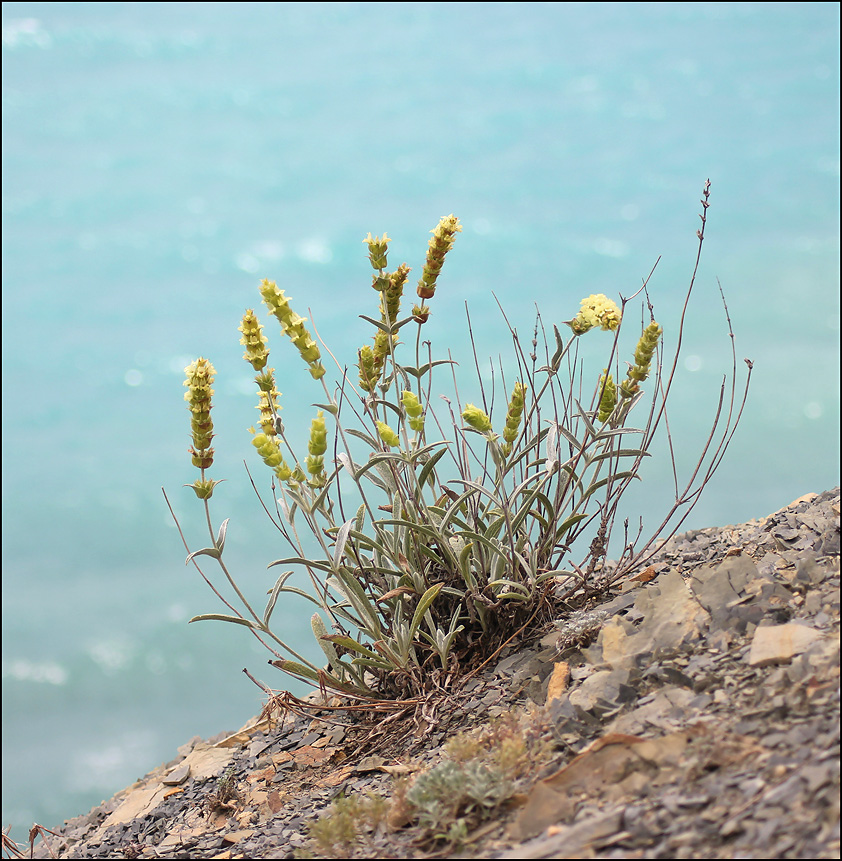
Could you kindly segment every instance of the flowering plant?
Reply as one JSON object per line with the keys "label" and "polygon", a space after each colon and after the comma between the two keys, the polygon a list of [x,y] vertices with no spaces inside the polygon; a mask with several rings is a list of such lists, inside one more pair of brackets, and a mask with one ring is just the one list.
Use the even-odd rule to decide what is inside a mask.
{"label": "flowering plant", "polygon": [[[652,552],[657,542],[624,535],[620,558],[609,563],[607,551],[622,494],[635,478],[662,420],[678,357],[677,350],[669,374],[663,374],[661,326],[654,320],[644,283],[650,321],[637,332],[632,361],[622,379],[617,365],[628,297],[617,303],[602,294],[588,295],[568,325],[567,339],[556,325],[539,361],[536,334],[545,330],[538,314],[532,352],[527,354],[511,326],[515,378],[508,387],[502,374],[506,413],[494,408],[499,384],[487,389],[480,378],[470,403],[446,398],[446,417],[436,414],[431,397],[435,368],[452,362],[423,355],[421,338],[444,261],[462,228],[453,215],[441,219],[433,234],[416,292],[420,300],[405,317],[400,311],[409,270],[405,263],[388,272],[389,235],[366,237],[374,290],[379,294],[379,317],[362,317],[374,327],[373,341],[358,350],[356,380],[337,363],[338,382],[329,385],[320,349],[283,291],[266,279],[259,287],[264,303],[294,345],[325,396],[311,425],[306,457],[299,457],[281,422],[279,397],[261,326],[252,310],[246,311],[239,329],[258,389],[260,420],[251,429],[253,446],[271,473],[274,504],[265,507],[293,552],[269,564],[284,569],[271,587],[264,613],[254,612],[222,561],[227,519],[207,548],[189,554],[188,561],[204,554],[216,559],[244,607],[245,614],[224,599],[232,614],[203,614],[191,620],[222,620],[245,626],[275,654],[271,664],[311,685],[352,696],[403,699],[440,689],[477,667],[518,632],[558,616],[560,607],[578,606],[626,576]],[[186,368],[193,433],[192,457],[202,476],[192,486],[208,512],[215,482],[205,475],[213,462],[211,410],[213,367],[203,358]],[[723,424],[721,406],[692,478],[655,535],[680,513],[683,519],[720,462],[743,408],[735,408],[736,369],[731,381],[731,402]],[[271,616],[281,596],[313,603],[312,629],[328,663],[321,667],[301,656],[271,630]],[[606,367],[590,378],[575,359],[577,340],[593,330],[609,334]],[[706,182],[696,265],[687,295],[693,290],[706,221],[710,185]],[[310,592],[287,583],[296,567],[309,573]],[[401,336],[415,326],[415,354],[405,359]],[[319,546],[318,556],[308,555],[299,536],[304,526]],[[637,407],[644,414],[637,428],[627,422]],[[646,407],[643,384],[654,374]],[[686,301],[678,329],[679,347],[687,308]],[[586,550],[573,553],[588,536]],[[353,497],[356,511],[345,508]]]}

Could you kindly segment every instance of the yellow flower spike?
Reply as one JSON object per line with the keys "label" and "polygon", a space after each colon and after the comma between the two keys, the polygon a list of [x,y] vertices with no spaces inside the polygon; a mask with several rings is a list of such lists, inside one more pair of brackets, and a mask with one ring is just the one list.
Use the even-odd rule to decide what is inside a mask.
{"label": "yellow flower spike", "polygon": [[316,418],[312,420],[310,436],[308,446],[308,450],[311,455],[317,456],[324,455],[327,446],[326,441],[327,434],[323,411],[319,410]]}
{"label": "yellow flower spike", "polygon": [[327,434],[326,427],[322,411],[317,411],[317,417],[312,420],[308,449],[310,455],[307,459],[307,470],[311,475],[316,476],[324,472],[324,456],[327,446],[326,438]]}
{"label": "yellow flower spike", "polygon": [[382,270],[386,268],[387,264],[387,258],[388,244],[391,240],[385,232],[382,237],[372,237],[371,233],[362,241],[369,246],[369,259],[374,270]]}
{"label": "yellow flower spike", "polygon": [[214,434],[210,412],[212,407],[211,400],[214,391],[211,385],[216,373],[212,363],[201,357],[185,368],[185,385],[188,389],[185,399],[191,412],[191,426],[193,445],[189,450],[194,465],[203,470],[211,466],[213,462],[214,449],[210,447]]}
{"label": "yellow flower spike", "polygon": [[386,289],[381,293],[380,312],[384,322],[395,323],[398,317],[404,286],[411,268],[402,263],[399,268],[388,276]]}
{"label": "yellow flower spike", "polygon": [[258,391],[259,403],[257,407],[261,414],[259,421],[260,426],[267,435],[274,436],[278,433],[275,424],[275,419],[277,414],[282,408],[278,402],[280,394],[275,388],[270,392]]}
{"label": "yellow flower spike", "polygon": [[610,374],[606,377],[607,369],[604,369],[603,373],[600,377],[598,387],[598,391],[602,391],[602,395],[600,400],[597,417],[599,422],[603,422],[607,421],[616,406],[617,400],[617,387]]}
{"label": "yellow flower spike", "polygon": [[292,474],[292,471],[286,463],[282,462],[279,466],[275,468],[275,474],[281,481],[286,482],[289,480]]}
{"label": "yellow flower spike", "polygon": [[284,291],[278,289],[276,283],[263,279],[259,288],[264,302],[270,311],[281,323],[282,332],[290,338],[296,346],[305,362],[310,366],[310,374],[315,379],[319,379],[326,373],[320,362],[320,350],[304,325],[305,320],[292,310],[289,304],[289,298],[285,296]]}
{"label": "yellow flower spike", "polygon": [[359,369],[359,377],[360,387],[367,392],[372,393],[377,383],[382,365],[382,361],[378,362],[375,358],[373,348],[369,345],[365,345],[358,351]]}
{"label": "yellow flower spike", "polygon": [[505,441],[503,448],[504,455],[508,455],[511,451],[512,444],[517,437],[524,406],[524,398],[526,387],[518,380],[514,386],[507,411],[505,426],[503,432],[503,438]]}
{"label": "yellow flower spike", "polygon": [[483,432],[487,432],[491,431],[492,427],[490,419],[482,410],[474,405],[468,403],[462,413],[462,417],[466,424],[478,431]]}
{"label": "yellow flower spike", "polygon": [[422,431],[424,427],[424,422],[423,409],[416,395],[409,390],[405,390],[402,395],[402,402],[405,411],[409,419],[410,428],[415,431]]}
{"label": "yellow flower spike", "polygon": [[377,420],[376,424],[379,436],[388,447],[400,447],[400,442],[398,435],[385,423]]}
{"label": "yellow flower spike", "polygon": [[430,298],[435,294],[437,279],[441,271],[445,256],[452,247],[455,241],[455,234],[463,230],[456,216],[452,215],[442,218],[437,226],[432,232],[433,236],[430,240],[424,268],[417,289],[417,294],[422,300]]}
{"label": "yellow flower spike", "polygon": [[248,309],[243,316],[242,322],[238,329],[243,335],[239,342],[247,348],[243,358],[252,364],[255,371],[259,372],[266,366],[269,351],[266,347],[267,339],[262,333],[262,328],[254,313],[253,309]]}
{"label": "yellow flower spike", "polygon": [[628,367],[627,379],[620,384],[620,393],[623,398],[632,398],[639,389],[639,383],[646,380],[650,372],[651,361],[658,342],[663,332],[662,328],[653,320],[645,329],[637,345],[634,356],[636,365]]}
{"label": "yellow flower spike", "polygon": [[576,336],[580,335],[597,326],[606,331],[616,330],[622,320],[622,314],[617,304],[603,294],[592,294],[581,301],[581,308],[575,319],[566,322]]}
{"label": "yellow flower spike", "polygon": [[285,462],[277,442],[265,433],[258,433],[252,428],[248,429],[253,433],[252,444],[257,450],[266,465],[276,469],[285,466]]}
{"label": "yellow flower spike", "polygon": [[[380,329],[378,329],[374,337],[374,342],[373,353],[376,360],[381,367],[383,362],[390,352],[389,347],[389,337],[387,333]],[[397,346],[399,337],[396,333],[392,338],[393,347]]]}

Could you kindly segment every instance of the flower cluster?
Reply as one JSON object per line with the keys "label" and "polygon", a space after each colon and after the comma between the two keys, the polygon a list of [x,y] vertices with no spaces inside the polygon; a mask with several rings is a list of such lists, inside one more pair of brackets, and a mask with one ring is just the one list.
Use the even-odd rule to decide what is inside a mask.
{"label": "flower cluster", "polygon": [[662,328],[653,320],[644,331],[637,345],[634,356],[635,364],[628,369],[627,379],[620,384],[620,393],[623,398],[631,398],[638,392],[640,383],[648,377],[652,358],[659,339],[663,332]]}
{"label": "flower cluster", "polygon": [[265,368],[268,358],[269,351],[266,347],[267,339],[262,333],[262,328],[255,315],[253,309],[248,309],[243,316],[242,322],[238,330],[244,334],[239,342],[247,348],[243,358],[252,364],[255,371],[260,372]]}
{"label": "flower cluster", "polygon": [[327,447],[326,440],[327,434],[323,412],[319,410],[316,418],[312,420],[308,448],[307,469],[312,477],[310,483],[314,486],[321,486],[325,483],[324,462],[324,455]]}
{"label": "flower cluster", "polygon": [[505,442],[503,449],[503,453],[506,457],[512,450],[512,445],[517,437],[524,407],[524,395],[527,388],[519,381],[515,383],[507,410],[506,421],[503,433],[503,438]]}
{"label": "flower cluster", "polygon": [[216,372],[212,364],[207,360],[201,357],[185,368],[186,378],[184,384],[188,389],[185,396],[191,415],[192,446],[189,450],[193,465],[202,470],[202,477],[191,486],[200,499],[209,499],[217,482],[204,478],[204,470],[212,466],[214,453],[211,443],[214,435],[210,412],[212,407],[211,398],[214,392],[212,384]]}
{"label": "flower cluster", "polygon": [[580,335],[597,326],[606,331],[615,331],[621,322],[622,314],[619,307],[611,300],[603,294],[592,294],[581,301],[581,309],[575,318],[567,323],[575,335]]}
{"label": "flower cluster", "polygon": [[411,429],[418,432],[422,431],[424,427],[424,420],[423,409],[416,395],[409,390],[405,390],[402,394],[402,402],[405,412],[409,419],[409,424]]}
{"label": "flower cluster", "polygon": [[263,279],[259,288],[264,302],[270,311],[280,321],[283,333],[290,338],[304,360],[309,365],[311,376],[315,379],[320,379],[325,373],[325,369],[321,363],[319,349],[312,337],[304,325],[305,319],[301,317],[292,310],[289,303],[289,298],[277,287],[276,283]]}
{"label": "flower cluster", "polygon": [[599,404],[597,417],[599,422],[606,422],[611,415],[617,403],[617,387],[611,375],[607,373],[607,369],[605,369],[599,379],[598,390],[602,392]]}
{"label": "flower cluster", "polygon": [[437,226],[432,232],[433,236],[429,243],[426,259],[421,278],[418,283],[417,294],[422,300],[430,298],[435,294],[437,279],[441,271],[445,256],[452,247],[455,241],[455,233],[461,232],[462,228],[457,217],[452,214],[442,218]]}
{"label": "flower cluster", "polygon": [[282,481],[288,481],[293,475],[292,471],[286,463],[281,452],[277,441],[273,438],[264,433],[257,433],[253,427],[248,430],[253,434],[252,443],[266,464],[274,469],[276,475]]}
{"label": "flower cluster", "polygon": [[385,232],[382,237],[372,237],[370,231],[363,242],[368,245],[369,251],[369,259],[373,269],[380,271],[384,270],[387,266],[387,260],[388,244],[391,240]]}
{"label": "flower cluster", "polygon": [[256,408],[260,411],[260,418],[258,421],[264,433],[270,436],[274,436],[278,433],[278,429],[276,425],[277,414],[281,407],[278,402],[281,394],[273,387],[270,392],[259,390],[259,403]]}
{"label": "flower cluster", "polygon": [[387,446],[392,447],[400,447],[400,440],[396,433],[385,423],[381,421],[376,421],[376,426],[380,437]]}
{"label": "flower cluster", "polygon": [[478,406],[468,403],[462,413],[462,417],[466,424],[478,431],[485,433],[491,431],[492,427],[490,419]]}

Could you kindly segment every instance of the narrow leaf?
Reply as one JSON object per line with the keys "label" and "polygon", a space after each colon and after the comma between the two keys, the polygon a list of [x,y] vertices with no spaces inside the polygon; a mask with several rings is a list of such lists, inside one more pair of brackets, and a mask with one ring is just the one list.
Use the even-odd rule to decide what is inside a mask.
{"label": "narrow leaf", "polygon": [[220,555],[222,554],[225,542],[229,520],[227,517],[220,526],[216,540],[215,545],[218,550]]}
{"label": "narrow leaf", "polygon": [[293,573],[292,571],[285,571],[279,577],[271,591],[264,614],[264,625],[268,628],[270,618],[274,609],[278,597],[286,581]]}
{"label": "narrow leaf", "polygon": [[257,630],[262,630],[262,626],[256,622],[235,616],[223,614],[215,614],[204,614],[193,617],[188,621],[190,622],[210,620],[230,622]]}
{"label": "narrow leaf", "polygon": [[205,548],[200,550],[190,553],[185,560],[185,564],[189,564],[192,559],[197,556],[206,555],[216,559],[220,559],[220,553],[218,549],[214,548]]}

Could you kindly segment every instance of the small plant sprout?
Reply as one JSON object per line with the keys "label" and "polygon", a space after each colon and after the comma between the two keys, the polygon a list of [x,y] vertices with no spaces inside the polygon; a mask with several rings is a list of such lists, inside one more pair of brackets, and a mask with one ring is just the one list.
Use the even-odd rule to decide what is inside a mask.
{"label": "small plant sprout", "polygon": [[[731,373],[689,481],[682,489],[673,457],[675,501],[649,539],[630,534],[626,518],[618,559],[606,559],[623,494],[639,472],[662,425],[673,453],[667,410],[706,228],[711,184],[705,183],[696,257],[680,318],[669,330],[677,349],[665,365],[662,326],[655,321],[649,285],[654,269],[632,297],[588,294],[571,320],[569,306],[551,309],[558,322],[549,331],[538,312],[530,350],[504,315],[511,342],[511,358],[485,383],[470,334],[478,377],[470,383],[457,379],[454,360],[436,357],[420,332],[431,320],[445,262],[462,227],[455,215],[444,216],[433,231],[416,291],[421,304],[401,310],[410,267],[389,265],[389,235],[364,237],[379,304],[376,316],[360,316],[371,326],[370,339],[357,350],[355,371],[337,361],[334,375],[328,373],[310,328],[275,282],[264,279],[258,287],[262,300],[300,355],[318,391],[308,439],[294,439],[285,429],[265,334],[253,310],[246,310],[239,327],[245,358],[255,373],[258,417],[249,433],[258,458],[268,469],[273,501],[263,505],[287,549],[268,566],[279,571],[266,585],[268,599],[262,612],[255,611],[222,560],[228,520],[214,534],[209,505],[216,482],[205,475],[213,461],[211,407],[214,367],[202,357],[185,369],[192,438],[191,456],[202,476],[191,486],[205,508],[211,545],[187,555],[230,612],[197,616],[190,621],[221,620],[244,626],[273,653],[272,665],[322,691],[383,704],[421,698],[451,686],[479,668],[516,635],[580,608],[630,574],[679,528],[721,462],[744,408],[751,372],[750,361],[741,399],[737,391],[737,365],[731,336]],[[310,602],[314,635],[328,662],[323,667],[305,659],[272,630],[271,619],[278,602]],[[216,560],[238,603],[230,602],[197,565],[201,555]],[[497,789],[484,790],[485,771],[472,765],[473,804],[490,808],[500,801]],[[602,340],[605,357],[592,368],[577,355],[580,337]],[[463,766],[430,777],[430,791],[437,799]],[[449,366],[454,386],[442,394],[437,382],[441,365]],[[295,570],[306,572],[311,586],[304,590],[287,582]]]}

